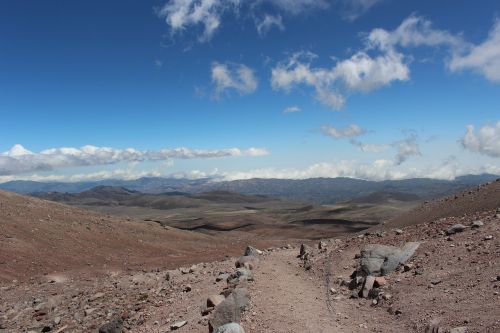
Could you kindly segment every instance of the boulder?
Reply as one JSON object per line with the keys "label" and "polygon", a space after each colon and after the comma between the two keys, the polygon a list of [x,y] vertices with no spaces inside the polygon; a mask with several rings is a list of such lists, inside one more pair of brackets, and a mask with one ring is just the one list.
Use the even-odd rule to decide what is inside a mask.
{"label": "boulder", "polygon": [[444,232],[448,235],[453,235],[453,234],[461,232],[465,230],[466,228],[464,225],[460,224],[455,224],[451,226]]}
{"label": "boulder", "polygon": [[236,261],[235,265],[237,268],[244,267],[248,267],[251,269],[253,269],[259,261],[259,260],[256,256],[252,255],[246,255],[241,257]]}
{"label": "boulder", "polygon": [[98,332],[101,333],[122,333],[123,331],[123,319],[120,317],[115,317],[109,322],[100,327]]}
{"label": "boulder", "polygon": [[416,242],[411,242],[400,248],[394,246],[378,245],[372,244],[365,247],[361,252],[356,271],[356,276],[366,276],[370,275],[375,276],[383,276],[388,274],[395,270],[399,265],[405,263],[414,253],[421,243]]}
{"label": "boulder", "polygon": [[227,324],[234,323],[240,323],[242,311],[247,308],[250,302],[250,297],[247,289],[243,288],[238,288],[233,291],[223,302],[216,307],[213,313],[212,317],[209,321],[209,328],[211,333],[215,329]]}
{"label": "boulder", "polygon": [[254,256],[261,255],[263,253],[262,251],[255,248],[251,246],[247,246],[246,250],[245,251],[244,256]]}
{"label": "boulder", "polygon": [[230,323],[219,327],[213,332],[216,333],[245,333],[245,332],[241,326],[237,323]]}
{"label": "boulder", "polygon": [[253,275],[250,269],[239,267],[241,268],[237,268],[235,272],[230,275],[227,279],[228,284],[237,284],[238,282],[245,281],[254,281]]}
{"label": "boulder", "polygon": [[302,244],[300,248],[299,258],[303,259],[307,259],[308,257],[312,255],[313,251],[312,247],[308,246],[310,245]]}

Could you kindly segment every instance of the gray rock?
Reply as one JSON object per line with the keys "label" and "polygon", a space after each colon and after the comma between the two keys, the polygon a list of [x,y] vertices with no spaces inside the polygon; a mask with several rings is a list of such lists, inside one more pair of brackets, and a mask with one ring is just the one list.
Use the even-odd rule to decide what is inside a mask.
{"label": "gray rock", "polygon": [[301,259],[305,259],[312,255],[313,251],[312,247],[308,246],[310,245],[302,244],[300,248],[300,251],[299,256]]}
{"label": "gray rock", "polygon": [[472,228],[478,228],[484,225],[483,221],[479,220],[475,220],[477,221],[473,221],[472,224]]}
{"label": "gray rock", "polygon": [[208,307],[215,307],[224,301],[225,297],[222,295],[213,295],[209,297],[208,297],[206,303]]}
{"label": "gray rock", "polygon": [[216,278],[216,282],[223,281],[227,280],[230,275],[231,274],[225,273],[219,273],[219,274]]}
{"label": "gray rock", "polygon": [[466,333],[468,332],[468,328],[466,327],[455,327],[457,328],[453,328],[449,330],[449,333]]}
{"label": "gray rock", "polygon": [[228,284],[234,284],[243,281],[254,281],[253,275],[250,269],[239,267],[241,268],[237,268],[235,272],[230,275],[227,279]]}
{"label": "gray rock", "polygon": [[210,332],[213,332],[213,330],[227,324],[234,323],[240,323],[242,311],[249,305],[250,301],[250,297],[247,289],[243,288],[238,288],[233,291],[224,301],[215,308],[212,318],[209,320],[209,324]]}
{"label": "gray rock", "polygon": [[187,323],[187,321],[180,321],[178,322],[177,322],[171,325],[170,328],[172,330],[176,330],[186,325]]}
{"label": "gray rock", "polygon": [[444,232],[448,235],[452,235],[463,231],[467,228],[464,225],[460,224],[455,224],[451,226]]}
{"label": "gray rock", "polygon": [[259,261],[259,260],[256,256],[252,255],[246,255],[241,257],[236,261],[235,265],[237,268],[244,267],[248,267],[251,269],[253,269]]}
{"label": "gray rock", "polygon": [[237,323],[230,323],[219,327],[213,332],[216,333],[245,333],[245,332],[241,326]]}
{"label": "gray rock", "polygon": [[416,242],[411,242],[406,244],[402,249],[394,246],[378,245],[371,244],[365,247],[361,252],[356,271],[356,276],[366,276],[370,275],[375,276],[381,276],[386,275],[393,271],[401,264],[405,263],[414,253],[421,243]]}
{"label": "gray rock", "polygon": [[254,256],[261,255],[263,253],[262,251],[255,248],[251,246],[247,246],[246,250],[245,251],[244,256]]}
{"label": "gray rock", "polygon": [[99,328],[99,333],[122,333],[123,331],[123,319],[120,317],[115,317],[115,318],[110,321],[110,322],[105,324]]}
{"label": "gray rock", "polygon": [[375,277],[370,275],[366,277],[364,282],[362,291],[361,292],[361,296],[364,298],[368,298],[369,294],[373,287],[375,281]]}

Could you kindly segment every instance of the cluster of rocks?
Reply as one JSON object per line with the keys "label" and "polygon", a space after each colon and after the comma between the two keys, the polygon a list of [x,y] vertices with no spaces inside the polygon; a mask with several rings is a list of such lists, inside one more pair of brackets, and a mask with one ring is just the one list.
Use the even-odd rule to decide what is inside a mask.
{"label": "cluster of rocks", "polygon": [[227,286],[217,295],[213,295],[207,298],[206,302],[201,310],[203,315],[208,316],[209,332],[222,333],[244,333],[244,329],[240,326],[242,312],[250,305],[250,296],[246,287],[247,283],[254,281],[252,270],[256,267],[259,261],[258,257],[263,252],[253,247],[248,246],[245,251],[244,255],[239,258],[235,263],[235,270],[231,274],[225,273],[220,273],[216,281],[226,280]]}
{"label": "cluster of rocks", "polygon": [[356,298],[360,297],[378,300],[382,298],[387,298],[387,295],[381,292],[381,288],[388,284],[384,277],[395,270],[410,259],[421,243],[411,242],[400,248],[395,246],[372,244],[366,246],[357,257],[358,260],[356,269],[351,275],[351,279],[348,283],[348,287],[352,292],[351,297]]}

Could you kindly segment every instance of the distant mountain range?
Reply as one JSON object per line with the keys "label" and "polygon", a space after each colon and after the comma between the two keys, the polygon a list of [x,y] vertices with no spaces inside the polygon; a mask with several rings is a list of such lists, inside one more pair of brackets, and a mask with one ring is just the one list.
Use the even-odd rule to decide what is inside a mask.
{"label": "distant mountain range", "polygon": [[44,192],[77,193],[86,191],[99,186],[106,186],[121,187],[131,191],[138,191],[152,194],[178,192],[192,194],[216,191],[222,191],[238,193],[245,195],[262,195],[303,202],[308,202],[320,204],[331,204],[363,196],[367,196],[376,192],[393,192],[404,193],[424,199],[430,199],[461,191],[469,187],[495,180],[500,176],[488,174],[462,176],[450,181],[424,178],[401,180],[371,181],[348,178],[313,178],[300,180],[278,179],[257,179],[215,182],[211,179],[200,179],[194,180],[170,178],[150,177],[133,180],[108,180],[88,182],[53,182],[13,181],[0,184],[0,189],[25,194],[30,194]]}

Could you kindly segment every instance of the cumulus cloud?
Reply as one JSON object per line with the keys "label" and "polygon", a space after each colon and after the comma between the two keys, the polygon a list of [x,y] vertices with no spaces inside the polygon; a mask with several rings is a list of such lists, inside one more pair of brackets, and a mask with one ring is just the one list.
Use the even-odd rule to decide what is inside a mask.
{"label": "cumulus cloud", "polygon": [[221,24],[221,17],[224,11],[231,10],[239,5],[239,0],[169,0],[163,7],[158,10],[159,17],[165,19],[165,21],[170,27],[173,34],[181,32],[189,27],[201,25],[203,28],[199,40],[203,42],[210,40]]}
{"label": "cumulus cloud", "polygon": [[362,135],[366,133],[366,130],[355,124],[351,124],[344,128],[337,128],[330,125],[322,125],[321,130],[324,135],[332,137],[336,139],[345,138],[349,138],[356,137]]}
{"label": "cumulus cloud", "polygon": [[243,95],[253,93],[257,88],[258,82],[252,69],[242,64],[229,63],[223,64],[213,62],[211,70],[211,76],[214,87],[214,97],[219,98],[230,90],[234,90]]}
{"label": "cumulus cloud", "polygon": [[364,14],[373,7],[384,0],[341,0],[342,9],[344,18],[350,21],[354,21],[355,20]]}
{"label": "cumulus cloud", "polygon": [[284,24],[283,24],[281,15],[272,15],[266,14],[262,19],[257,21],[256,23],[256,27],[258,32],[260,36],[264,36],[265,35],[274,27],[282,31],[285,29]]}
{"label": "cumulus cloud", "polygon": [[[303,14],[308,11],[328,7],[329,3],[325,0],[259,0],[255,1],[235,0],[169,0],[160,8],[157,11],[158,16],[166,21],[173,36],[189,29],[202,30],[198,37],[200,42],[205,42],[210,41],[221,26],[224,19],[224,14],[230,14],[236,17],[241,17],[240,12],[245,12],[252,13],[253,16],[261,16],[260,10],[265,5],[271,5],[278,11],[285,13],[292,16]],[[285,29],[280,15],[273,15],[265,14],[263,20],[257,24],[257,30],[261,35],[266,33],[270,28],[274,26],[280,29]]]}
{"label": "cumulus cloud", "polygon": [[367,35],[366,40],[368,46],[374,48],[385,50],[397,47],[414,47],[427,46],[431,47],[442,46],[447,46],[454,50],[463,49],[467,44],[460,35],[455,35],[445,30],[435,29],[430,21],[422,17],[412,15],[407,18],[393,31],[389,31],[379,28],[374,29]]}
{"label": "cumulus cloud", "polygon": [[494,125],[485,125],[481,127],[477,133],[474,130],[474,125],[469,125],[465,128],[467,128],[466,133],[462,139],[461,143],[465,149],[478,153],[492,157],[500,157],[500,120]]}
{"label": "cumulus cloud", "polygon": [[387,85],[394,81],[405,81],[409,79],[409,69],[402,54],[392,50],[388,51],[378,56],[372,57],[363,51],[358,52],[346,60],[337,61],[331,68],[311,67],[311,61],[318,56],[311,53],[296,53],[284,62],[280,63],[272,69],[271,85],[276,90],[290,91],[294,86],[303,85],[312,87],[315,91],[315,96],[318,101],[327,106],[337,110],[341,109],[345,103],[344,94],[348,92],[368,92]]}
{"label": "cumulus cloud", "polygon": [[449,63],[450,70],[457,71],[468,69],[475,71],[481,74],[491,81],[496,82],[500,82],[500,22],[498,19],[491,30],[487,39],[481,44],[471,46],[465,54],[456,54]]}
{"label": "cumulus cloud", "polygon": [[254,157],[268,155],[269,153],[266,149],[258,148],[250,148],[245,150],[237,148],[224,149],[218,150],[204,150],[185,148],[163,149],[154,151],[152,150],[137,150],[132,148],[124,149],[118,149],[107,147],[85,146],[78,148],[53,148],[34,153],[26,149],[20,145],[15,145],[9,150],[0,154],[0,175],[11,175],[32,172],[46,171],[63,168],[85,166],[108,165],[123,162],[162,161],[174,159],[201,159],[231,157],[246,156],[250,156]]}
{"label": "cumulus cloud", "polygon": [[394,180],[414,178],[424,178],[445,179],[452,180],[458,176],[470,174],[480,174],[487,173],[500,175],[500,167],[493,165],[484,165],[479,167],[465,166],[459,163],[447,163],[435,166],[431,166],[424,168],[409,167],[403,168],[397,165],[392,160],[380,159],[369,163],[362,163],[355,161],[347,160],[343,160],[332,162],[317,163],[302,169],[294,169],[296,168],[285,169],[267,168],[244,171],[226,172],[219,172],[219,179],[226,180],[231,180],[260,178],[303,179],[321,177],[345,177],[369,180]]}
{"label": "cumulus cloud", "polygon": [[297,106],[288,106],[290,107],[286,107],[283,111],[283,113],[296,113],[301,111],[301,109]]}

